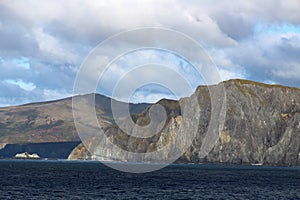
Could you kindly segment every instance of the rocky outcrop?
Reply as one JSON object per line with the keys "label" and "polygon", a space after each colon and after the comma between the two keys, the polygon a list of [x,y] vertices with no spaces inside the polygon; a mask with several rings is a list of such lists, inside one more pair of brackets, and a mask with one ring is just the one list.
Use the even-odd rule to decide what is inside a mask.
{"label": "rocky outcrop", "polygon": [[[163,129],[153,136],[145,138],[140,138],[128,135],[113,124],[105,131],[105,136],[90,138],[74,149],[69,158],[74,159],[94,159],[130,161],[152,161],[169,161],[175,158],[174,154],[182,151],[182,155],[176,162],[195,163],[216,163],[266,165],[282,165],[291,166],[300,165],[300,89],[274,85],[270,85],[244,80],[231,80],[214,86],[200,86],[191,97],[175,101],[163,100],[156,103],[166,108],[167,120],[163,125]],[[145,111],[138,115],[131,116],[137,124],[144,125],[150,123],[149,112],[150,106]],[[226,96],[222,96],[222,88],[225,88]],[[110,148],[115,145],[119,148]],[[226,105],[222,104],[224,98]],[[131,131],[135,127],[129,127]]]}
{"label": "rocky outcrop", "polygon": [[[227,98],[227,111],[225,124],[217,144],[209,154],[204,158],[199,161],[243,164],[241,163],[252,164],[262,163],[268,165],[299,165],[300,129],[300,90],[281,86],[273,86],[242,80],[229,81],[225,83]],[[191,154],[191,158],[197,158],[197,142],[190,147]]]}
{"label": "rocky outcrop", "polygon": [[40,156],[39,155],[35,153],[31,154],[27,152],[23,152],[25,153],[19,153],[14,156],[14,158],[19,159],[40,159]]}
{"label": "rocky outcrop", "polygon": [[73,149],[73,150],[68,157],[68,160],[92,160],[92,156],[90,152],[86,149],[83,143],[80,143],[77,147]]}

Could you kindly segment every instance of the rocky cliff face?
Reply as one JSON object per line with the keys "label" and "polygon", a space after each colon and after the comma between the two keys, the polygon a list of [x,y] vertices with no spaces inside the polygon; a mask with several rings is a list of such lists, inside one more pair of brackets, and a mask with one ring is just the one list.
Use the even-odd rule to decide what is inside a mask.
{"label": "rocky cliff face", "polygon": [[[300,165],[300,89],[274,85],[269,85],[243,80],[231,80],[214,86],[200,86],[191,97],[184,98],[178,101],[174,101],[163,99],[153,105],[147,104],[130,104],[131,113],[138,113],[131,115],[130,119],[124,119],[121,123],[131,131],[135,130],[135,123],[126,123],[130,120],[141,126],[147,126],[151,121],[151,108],[161,104],[166,110],[166,122],[159,123],[157,127],[161,127],[158,132],[154,134],[149,130],[145,129],[143,133],[149,136],[142,138],[129,135],[118,127],[112,117],[110,104],[112,99],[99,95],[95,96],[95,105],[98,122],[105,128],[104,135],[86,138],[83,143],[76,147],[69,156],[69,159],[92,159],[146,162],[167,162],[172,161],[192,163],[207,162],[216,163],[283,165]],[[5,150],[7,144],[41,143],[48,142],[61,142],[80,141],[75,128],[72,112],[72,98],[62,100],[3,108],[0,108],[0,149]],[[85,104],[88,105],[93,95],[76,96]],[[86,130],[97,132],[97,124],[89,124]],[[225,99],[222,93],[224,87],[226,94]]]}
{"label": "rocky cliff face", "polygon": [[[128,135],[121,130],[113,123],[106,129],[105,136],[90,138],[74,149],[68,159],[90,159],[134,161],[169,161],[175,158],[174,154],[179,152],[183,154],[176,162],[196,163],[203,162],[215,163],[248,164],[283,165],[291,166],[300,165],[300,89],[274,85],[269,85],[243,80],[231,80],[209,88],[201,85],[191,97],[182,99],[178,101],[161,100],[157,104],[165,106],[167,114],[167,121],[163,125],[163,129],[156,135],[145,138],[140,138]],[[150,123],[149,108],[138,115],[133,115],[132,119],[138,124],[143,125]],[[222,103],[223,96],[220,91],[224,87],[226,92],[225,107]],[[106,148],[114,145],[119,148]]]}
{"label": "rocky cliff face", "polygon": [[[227,109],[226,118],[223,130],[221,131],[219,140],[211,152],[204,158],[198,161],[229,163],[243,164],[241,163],[276,165],[299,165],[300,137],[300,90],[296,89],[279,86],[273,86],[241,80],[230,81],[225,83],[227,100]],[[193,162],[197,162],[197,154],[198,144],[196,139],[190,149],[190,156],[183,159],[189,159]]]}

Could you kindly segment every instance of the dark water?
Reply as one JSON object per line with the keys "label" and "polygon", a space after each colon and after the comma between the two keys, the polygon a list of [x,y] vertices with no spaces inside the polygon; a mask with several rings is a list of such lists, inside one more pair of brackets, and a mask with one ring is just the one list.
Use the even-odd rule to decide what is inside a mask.
{"label": "dark water", "polygon": [[210,165],[173,165],[158,171],[144,174],[133,174],[120,172],[109,168],[97,162],[77,162],[55,161],[0,161],[0,199],[300,199],[300,168],[274,167],[257,167],[253,166],[249,167]]}

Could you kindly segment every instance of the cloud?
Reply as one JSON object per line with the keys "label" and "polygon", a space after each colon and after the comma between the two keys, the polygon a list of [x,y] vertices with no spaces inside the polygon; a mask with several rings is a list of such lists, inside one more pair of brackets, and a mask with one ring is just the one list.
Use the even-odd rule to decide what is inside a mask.
{"label": "cloud", "polygon": [[[222,79],[237,78],[246,78],[254,80],[300,87],[299,67],[300,43],[300,14],[299,10],[300,4],[299,0],[290,0],[287,4],[284,0],[248,1],[237,0],[233,2],[228,0],[220,1],[215,0],[193,1],[168,0],[161,2],[151,0],[113,1],[85,1],[81,0],[69,1],[47,0],[42,2],[35,0],[22,1],[10,0],[1,0],[0,5],[0,104],[11,105],[28,102],[62,97],[71,94],[77,71],[84,59],[97,44],[113,34],[139,27],[163,27],[180,31],[190,36],[202,45],[218,67]],[[144,51],[127,57],[125,61],[119,61],[110,66],[110,74],[105,80],[105,87],[101,92],[109,95],[116,79],[111,77],[118,77],[130,70],[128,66],[156,60],[162,64],[171,65],[176,70],[196,85],[202,83],[187,64],[167,54],[156,54]],[[167,96],[172,94],[153,90],[139,91],[139,99],[144,95],[145,99],[153,101],[159,97]],[[26,91],[20,85],[30,83],[36,87],[31,91]],[[92,71],[87,77],[93,77]],[[141,37],[136,40],[145,38]]]}
{"label": "cloud", "polygon": [[0,81],[0,107],[23,104],[33,102],[40,102],[55,99],[59,99],[67,97],[72,96],[72,93],[68,93],[65,89],[58,90],[60,89],[53,90],[47,89],[34,88],[29,84],[30,89],[29,87],[25,85],[20,85],[20,83],[11,81]]}
{"label": "cloud", "polygon": [[300,86],[300,80],[298,75],[300,71],[300,57],[298,56],[300,52],[300,34],[291,32],[286,33],[276,32],[263,32],[255,34],[252,38],[242,41],[237,48],[232,49],[228,50],[226,54],[231,61],[238,65],[243,67],[246,72],[248,78],[254,79],[258,81],[273,81],[277,83],[284,84],[292,86]]}

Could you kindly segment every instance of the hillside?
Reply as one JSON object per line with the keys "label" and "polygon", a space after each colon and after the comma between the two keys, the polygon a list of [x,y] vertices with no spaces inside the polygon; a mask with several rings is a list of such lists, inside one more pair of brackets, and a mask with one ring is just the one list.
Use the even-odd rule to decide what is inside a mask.
{"label": "hillside", "polygon": [[[79,142],[80,139],[75,128],[72,110],[72,97],[69,98],[53,101],[37,103],[33,103],[24,105],[0,108],[0,150],[8,144],[17,144],[44,143],[51,143],[56,144],[62,142]],[[112,121],[111,117],[110,98],[97,94],[95,97],[95,108],[99,121],[105,120],[106,121]],[[149,104],[130,104],[131,112],[140,112],[146,108]],[[91,95],[75,96],[87,104],[95,96]],[[0,154],[0,157],[6,155],[10,155],[14,152]]]}

